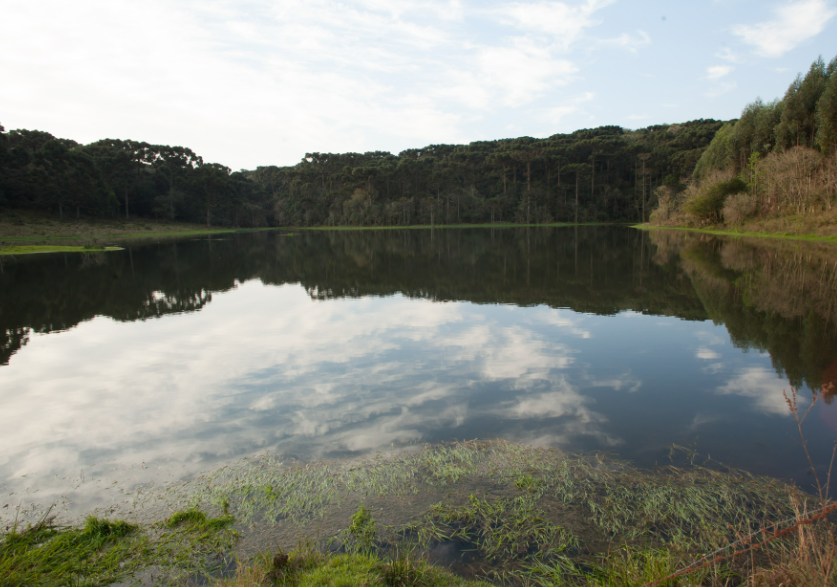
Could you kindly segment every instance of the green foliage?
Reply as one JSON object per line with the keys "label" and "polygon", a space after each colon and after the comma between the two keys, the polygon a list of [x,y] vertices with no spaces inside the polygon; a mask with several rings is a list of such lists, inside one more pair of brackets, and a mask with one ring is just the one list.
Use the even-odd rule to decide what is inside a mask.
{"label": "green foliage", "polygon": [[284,576],[275,583],[279,585],[292,585],[300,587],[355,587],[363,584],[369,587],[488,587],[486,584],[463,579],[419,561],[394,561],[384,562],[374,556],[361,554],[346,554],[324,557],[315,567]]}
{"label": "green foliage", "polygon": [[713,221],[717,222],[721,220],[721,214],[728,196],[746,191],[748,186],[744,181],[739,178],[734,179],[714,185],[706,189],[697,196],[684,204],[684,208],[689,212],[701,219]]}
{"label": "green foliage", "polygon": [[587,587],[644,587],[659,581],[659,587],[674,587],[703,584],[703,580],[709,573],[705,570],[692,572],[688,576],[661,581],[688,563],[666,550],[648,548],[644,549],[628,547],[623,547],[616,552],[606,554],[587,577]]}
{"label": "green foliage", "polygon": [[739,119],[726,124],[718,132],[702,155],[694,170],[694,177],[699,179],[705,177],[709,171],[731,169],[736,173],[744,170],[752,154],[756,152],[766,153],[785,150],[795,146],[818,147],[824,153],[829,152],[837,143],[837,76],[833,75],[837,67],[837,56],[826,66],[821,57],[814,62],[805,76],[799,75],[789,86],[783,98],[765,104],[760,98],[745,107]]}
{"label": "green foliage", "polygon": [[715,169],[724,169],[734,161],[737,156],[734,139],[735,135],[735,122],[724,124],[718,131],[707,148],[701,156],[694,170],[694,176],[699,178],[704,176],[709,171]]}
{"label": "green foliage", "polygon": [[4,206],[45,210],[63,218],[73,216],[162,218],[204,223],[208,226],[393,226],[470,224],[504,222],[542,224],[560,221],[594,222],[637,219],[643,190],[638,179],[637,154],[648,153],[646,184],[653,188],[665,181],[674,186],[690,172],[722,123],[712,120],[697,120],[675,125],[661,125],[630,131],[612,125],[539,139],[525,137],[457,145],[432,145],[395,154],[377,151],[364,153],[307,153],[297,165],[286,167],[269,166],[235,173],[221,164],[209,163],[188,148],[106,139],[85,146],[38,131],[0,132],[0,192]]}
{"label": "green foliage", "polygon": [[376,524],[370,512],[365,506],[361,504],[358,510],[351,518],[351,523],[346,531],[348,540],[346,541],[346,545],[349,550],[353,552],[370,553],[375,550],[377,535],[377,531]]}
{"label": "green foliage", "polygon": [[[822,152],[827,153],[837,150],[837,76],[833,72],[829,78],[821,97],[817,105],[817,122],[819,126],[817,137],[817,143]],[[837,67],[837,57],[832,62],[832,66]]]}
{"label": "green foliage", "polygon": [[123,521],[109,521],[91,516],[87,518],[84,528],[66,528],[55,525],[51,518],[23,530],[14,529],[0,538],[0,576],[4,587],[22,587],[58,585],[97,586],[111,584],[129,575],[140,566],[142,552],[147,546],[147,541],[141,537],[131,538],[137,528]]}
{"label": "green foliage", "polygon": [[233,517],[226,513],[222,516],[217,518],[208,518],[205,513],[197,509],[189,509],[181,511],[175,513],[166,520],[164,525],[168,528],[181,528],[191,532],[200,532],[204,533],[222,530],[230,526],[234,520]]}

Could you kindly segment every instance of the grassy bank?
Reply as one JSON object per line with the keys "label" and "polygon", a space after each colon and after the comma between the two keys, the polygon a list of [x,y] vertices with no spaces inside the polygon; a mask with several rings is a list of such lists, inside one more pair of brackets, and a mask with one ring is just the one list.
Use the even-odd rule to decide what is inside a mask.
{"label": "grassy bank", "polygon": [[89,254],[120,250],[120,247],[112,246],[102,246],[98,247],[84,246],[74,246],[34,245],[13,245],[0,248],[0,255],[19,255],[43,253],[56,252],[61,252],[84,253]]}
{"label": "grassy bank", "polygon": [[504,222],[496,222],[498,223],[478,224],[453,224],[419,225],[375,226],[320,226],[300,228],[294,228],[294,230],[325,231],[357,231],[382,230],[445,229],[494,228],[494,229],[509,228],[561,227],[618,225],[620,223],[577,223],[520,224]]}
{"label": "grassy bank", "polygon": [[195,577],[211,578],[229,563],[225,557],[235,545],[237,533],[231,529],[233,519],[226,514],[213,519],[200,511],[192,509],[179,512],[156,523],[143,525],[89,516],[81,526],[64,526],[57,523],[54,517],[48,515],[35,524],[22,528],[15,524],[0,536],[0,584],[4,587],[26,587],[63,585],[86,586],[103,586],[122,581],[143,581],[155,584],[181,584]]}
{"label": "grassy bank", "polygon": [[250,229],[208,228],[203,225],[163,221],[157,222],[148,219],[118,220],[91,219],[63,220],[47,215],[30,212],[5,212],[0,217],[0,242],[7,247],[13,245],[38,245],[56,248],[63,246],[80,246],[79,243],[102,242],[117,242],[123,240],[134,240],[147,238],[184,237],[270,229]]}
{"label": "grassy bank", "polygon": [[[645,230],[674,230],[694,232],[714,235],[738,237],[748,237],[793,240],[813,242],[837,243],[837,234],[823,234],[810,233],[794,230],[788,231],[788,227],[783,223],[774,224],[758,224],[741,227],[728,227],[724,225],[714,225],[710,227],[692,227],[648,224],[635,225],[634,228]],[[769,231],[770,227],[777,228],[774,232]]]}

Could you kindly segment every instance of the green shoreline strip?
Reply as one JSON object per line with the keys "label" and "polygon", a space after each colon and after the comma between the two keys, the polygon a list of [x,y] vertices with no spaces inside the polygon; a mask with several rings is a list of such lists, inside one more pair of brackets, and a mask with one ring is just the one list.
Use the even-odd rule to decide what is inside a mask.
{"label": "green shoreline strip", "polygon": [[240,229],[213,229],[180,231],[158,232],[116,233],[97,235],[66,235],[40,236],[36,235],[17,237],[6,237],[0,236],[0,240],[8,242],[42,241],[55,240],[90,240],[91,238],[104,239],[129,239],[175,237],[198,236],[220,234],[245,233],[281,230],[288,230],[288,227],[261,227],[263,228]]}
{"label": "green shoreline strip", "polygon": [[684,231],[723,236],[741,237],[750,238],[762,238],[805,241],[812,242],[816,242],[837,243],[837,236],[823,236],[808,234],[773,233],[759,232],[752,232],[728,231],[713,229],[704,229],[684,227],[667,227],[644,224],[632,226],[639,230],[661,230]]}
{"label": "green shoreline strip", "polygon": [[123,250],[121,247],[111,246],[96,248],[90,248],[82,246],[63,246],[41,245],[24,245],[22,246],[13,246],[0,249],[0,255],[7,256],[46,253],[67,252],[91,254],[112,251]]}

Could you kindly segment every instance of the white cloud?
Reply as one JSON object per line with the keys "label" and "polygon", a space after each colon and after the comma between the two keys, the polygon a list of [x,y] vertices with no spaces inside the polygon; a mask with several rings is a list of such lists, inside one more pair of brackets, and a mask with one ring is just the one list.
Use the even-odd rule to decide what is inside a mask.
{"label": "white cloud", "polygon": [[716,352],[706,347],[702,347],[697,350],[696,356],[698,359],[705,360],[715,360],[720,358],[720,355]]}
{"label": "white cloud", "polygon": [[[776,372],[769,369],[758,367],[748,367],[738,371],[736,375],[722,387],[718,388],[717,393],[724,395],[736,395],[752,399],[757,410],[768,414],[790,416],[788,407],[782,391],[789,390],[788,382],[776,378]],[[800,405],[804,405],[809,402],[801,396],[799,400]]]}
{"label": "white cloud", "polygon": [[[0,39],[0,97],[6,126],[43,129],[84,142],[110,137],[191,146],[208,161],[221,161],[235,169],[263,164],[294,164],[307,151],[359,151],[467,141],[465,126],[503,111],[519,109],[578,79],[579,65],[567,51],[600,22],[594,16],[611,1],[589,0],[579,5],[558,2],[504,3],[497,10],[455,0],[408,0],[404,2],[316,0],[253,0],[244,6],[231,0],[211,0],[197,4],[184,0],[149,0],[142,4],[88,0],[72,5],[57,0],[35,3],[12,0],[4,6],[4,31]],[[644,43],[642,33],[620,38],[624,48]],[[476,23],[489,20],[499,32],[488,38]]]}
{"label": "white cloud", "polygon": [[623,33],[617,37],[609,39],[600,39],[595,42],[598,48],[610,47],[625,50],[636,53],[640,48],[651,44],[651,38],[644,30],[637,30],[636,34],[632,35],[628,33]]}
{"label": "white cloud", "polygon": [[726,82],[717,85],[711,88],[704,93],[705,96],[711,98],[716,98],[728,93],[735,89],[737,86],[737,82]]}
{"label": "white cloud", "polygon": [[521,37],[513,39],[510,45],[501,47],[486,47],[479,52],[478,63],[481,74],[478,79],[481,85],[487,85],[494,90],[503,105],[514,107],[529,103],[551,88],[568,83],[579,69],[568,60],[554,58],[549,48],[535,43],[527,38]]}
{"label": "white cloud", "polygon": [[718,65],[720,66],[714,66],[707,68],[707,78],[711,80],[715,80],[723,78],[734,70],[734,68],[730,66]]}
{"label": "white cloud", "polygon": [[728,47],[724,47],[724,48],[717,52],[715,56],[726,61],[733,63],[741,63],[741,58],[737,55]]}
{"label": "white cloud", "polygon": [[805,41],[821,33],[830,19],[837,13],[825,0],[800,0],[775,8],[774,19],[752,25],[737,25],[732,28],[732,32],[744,42],[754,47],[757,53],[769,57],[778,57],[793,49]]}
{"label": "white cloud", "polygon": [[514,2],[497,9],[496,13],[502,22],[508,23],[531,32],[537,32],[548,35],[561,49],[566,50],[581,37],[586,29],[596,25],[600,22],[593,18],[596,12],[616,1],[614,0],[587,0],[578,6],[573,6],[563,2],[549,2],[527,3]]}
{"label": "white cloud", "polygon": [[545,121],[554,124],[559,124],[566,116],[575,115],[579,117],[585,114],[581,104],[594,100],[596,95],[594,92],[587,92],[582,95],[567,99],[562,105],[556,106],[546,109],[542,116]]}

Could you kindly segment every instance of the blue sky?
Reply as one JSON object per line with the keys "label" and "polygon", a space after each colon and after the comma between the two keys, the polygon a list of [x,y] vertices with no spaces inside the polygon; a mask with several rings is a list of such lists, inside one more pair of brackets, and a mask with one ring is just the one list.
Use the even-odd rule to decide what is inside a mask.
{"label": "blue sky", "polygon": [[457,143],[520,136],[543,136],[610,123],[630,128],[702,118],[731,119],[758,96],[766,100],[781,96],[794,77],[821,54],[827,61],[837,54],[837,0],[692,0],[685,2],[606,0],[567,1],[369,0],[279,0],[267,1],[193,0],[95,1],[5,0],[0,8],[0,122],[8,129],[35,128],[84,142],[107,137],[189,146],[207,160],[221,162],[235,169],[298,162],[307,151],[397,151],[434,143]]}

